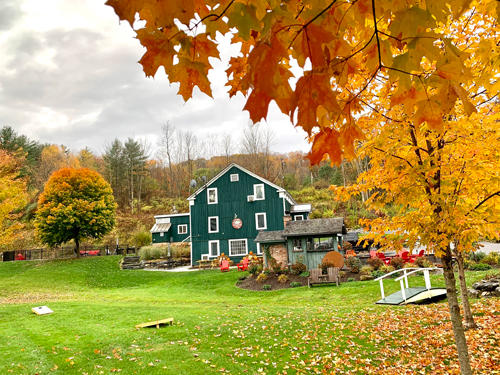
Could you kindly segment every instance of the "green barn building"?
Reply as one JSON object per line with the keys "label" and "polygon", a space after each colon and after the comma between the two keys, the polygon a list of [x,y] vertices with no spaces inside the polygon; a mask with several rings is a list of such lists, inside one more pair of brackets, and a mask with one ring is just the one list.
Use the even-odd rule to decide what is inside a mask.
{"label": "green barn building", "polygon": [[[198,260],[215,258],[224,253],[231,258],[234,262],[238,262],[251,251],[257,254],[262,254],[259,244],[254,241],[259,232],[284,230],[286,220],[307,220],[312,207],[308,204],[298,205],[286,190],[234,163],[228,166],[189,197],[189,213],[170,215],[155,216],[156,222],[152,230],[154,243],[190,241],[191,245],[191,264],[196,265]],[[181,225],[187,225],[187,233],[179,234],[177,229]]]}

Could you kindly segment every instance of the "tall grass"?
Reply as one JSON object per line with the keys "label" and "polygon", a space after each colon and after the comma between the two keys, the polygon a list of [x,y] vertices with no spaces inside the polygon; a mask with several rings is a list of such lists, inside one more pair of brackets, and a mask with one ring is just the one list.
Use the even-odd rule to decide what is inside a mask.
{"label": "tall grass", "polygon": [[[168,246],[166,243],[165,245],[147,246],[142,247],[139,251],[139,255],[142,260],[148,260],[169,258],[169,251]],[[181,258],[185,258],[190,256],[190,248],[189,244],[185,243],[175,243],[170,245],[170,257],[176,259]]]}

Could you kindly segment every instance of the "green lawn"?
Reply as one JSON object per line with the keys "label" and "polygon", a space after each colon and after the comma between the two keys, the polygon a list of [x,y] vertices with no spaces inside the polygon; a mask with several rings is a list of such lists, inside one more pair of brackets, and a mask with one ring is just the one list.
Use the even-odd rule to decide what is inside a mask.
{"label": "green lawn", "polygon": [[[330,368],[329,373],[365,373],[359,365],[368,363],[375,368],[384,360],[377,353],[382,345],[386,348],[396,344],[388,338],[377,339],[372,333],[380,317],[389,313],[396,318],[436,310],[445,311],[445,304],[411,307],[378,306],[373,303],[379,298],[378,282],[347,282],[338,287],[299,288],[266,292],[257,292],[238,289],[235,285],[242,273],[211,271],[178,273],[119,270],[119,257],[96,257],[48,262],[0,262],[0,374],[42,374],[51,373],[106,374],[111,372],[155,374],[266,373],[310,374]],[[135,330],[134,324],[173,316],[175,323],[171,327]],[[32,306],[47,305],[55,312],[51,316],[37,316],[30,312]],[[397,290],[400,283],[390,280],[386,283],[386,293]],[[485,271],[468,274],[471,282],[484,276]],[[433,276],[433,284],[442,285],[442,276]]]}

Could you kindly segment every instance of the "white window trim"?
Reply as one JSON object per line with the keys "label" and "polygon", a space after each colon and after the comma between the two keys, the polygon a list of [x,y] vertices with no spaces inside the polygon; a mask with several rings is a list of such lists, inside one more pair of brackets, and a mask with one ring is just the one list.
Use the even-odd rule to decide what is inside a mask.
{"label": "white window trim", "polygon": [[257,249],[256,251],[257,255],[262,255],[261,244],[259,243],[256,244]]}
{"label": "white window trim", "polygon": [[[259,230],[263,230],[267,229],[267,216],[265,212],[261,212],[259,213],[255,213],[255,219],[256,229]],[[258,216],[260,215],[264,215],[264,225],[263,227],[259,227],[258,224]]]}
{"label": "white window trim", "polygon": [[302,221],[303,219],[304,221],[304,215],[295,215],[294,217],[294,221],[297,221],[297,218],[300,217]]}
{"label": "white window trim", "polygon": [[[243,256],[248,255],[248,243],[246,238],[241,238],[243,239],[232,239],[228,240],[229,256]],[[231,251],[231,243],[236,241],[244,241],[245,243],[245,253],[243,254],[232,254]]]}
{"label": "white window trim", "polygon": [[239,174],[235,173],[237,174],[230,174],[230,182],[238,182],[239,180]]}
{"label": "white window trim", "polygon": [[160,232],[160,237],[163,237],[164,236],[164,232]]}
{"label": "white window trim", "polygon": [[[253,185],[254,195],[254,200],[265,200],[265,185],[263,184],[255,184]],[[262,191],[263,195],[262,198],[258,198],[257,195],[257,187],[260,187],[258,186],[262,186]]]}
{"label": "white window trim", "polygon": [[[208,219],[208,233],[218,233],[219,231],[219,217],[217,216],[209,216]],[[216,220],[217,227],[215,231],[211,231],[211,227],[210,223],[211,219],[213,219],[215,218]]]}
{"label": "white window trim", "polygon": [[[218,192],[217,188],[207,188],[207,204],[218,204]],[[215,202],[210,202],[210,191],[213,191],[211,190],[215,190]]]}
{"label": "white window trim", "polygon": [[[219,256],[220,254],[220,245],[219,240],[211,240],[209,241],[208,242],[208,254],[209,258],[214,258]],[[216,243],[217,245],[217,254],[215,255],[212,254],[211,249],[211,245],[212,243]]]}
{"label": "white window trim", "polygon": [[[177,233],[180,234],[187,234],[188,229],[187,231],[188,225],[186,224],[181,224],[177,225]],[[182,230],[183,229],[185,230]]]}

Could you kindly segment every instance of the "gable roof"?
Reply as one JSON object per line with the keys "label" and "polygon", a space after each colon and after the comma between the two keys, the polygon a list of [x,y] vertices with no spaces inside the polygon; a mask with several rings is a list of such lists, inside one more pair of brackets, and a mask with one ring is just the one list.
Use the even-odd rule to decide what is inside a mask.
{"label": "gable roof", "polygon": [[274,188],[279,192],[285,193],[285,197],[292,206],[297,204],[288,192],[283,188],[250,171],[243,167],[235,163],[231,163],[199,189],[186,199],[189,200],[194,200],[198,194],[199,194],[217,180],[224,175],[227,171],[233,167],[235,167],[257,179],[265,183]]}
{"label": "gable roof", "polygon": [[324,235],[342,233],[346,233],[346,229],[342,217],[338,217],[336,218],[325,218],[305,220],[293,221],[289,221],[283,231],[283,235],[286,237],[296,236],[311,235]]}
{"label": "gable roof", "polygon": [[279,230],[277,231],[260,231],[257,236],[255,240],[256,242],[263,243],[281,243],[286,242],[286,241],[283,235],[283,230]]}

